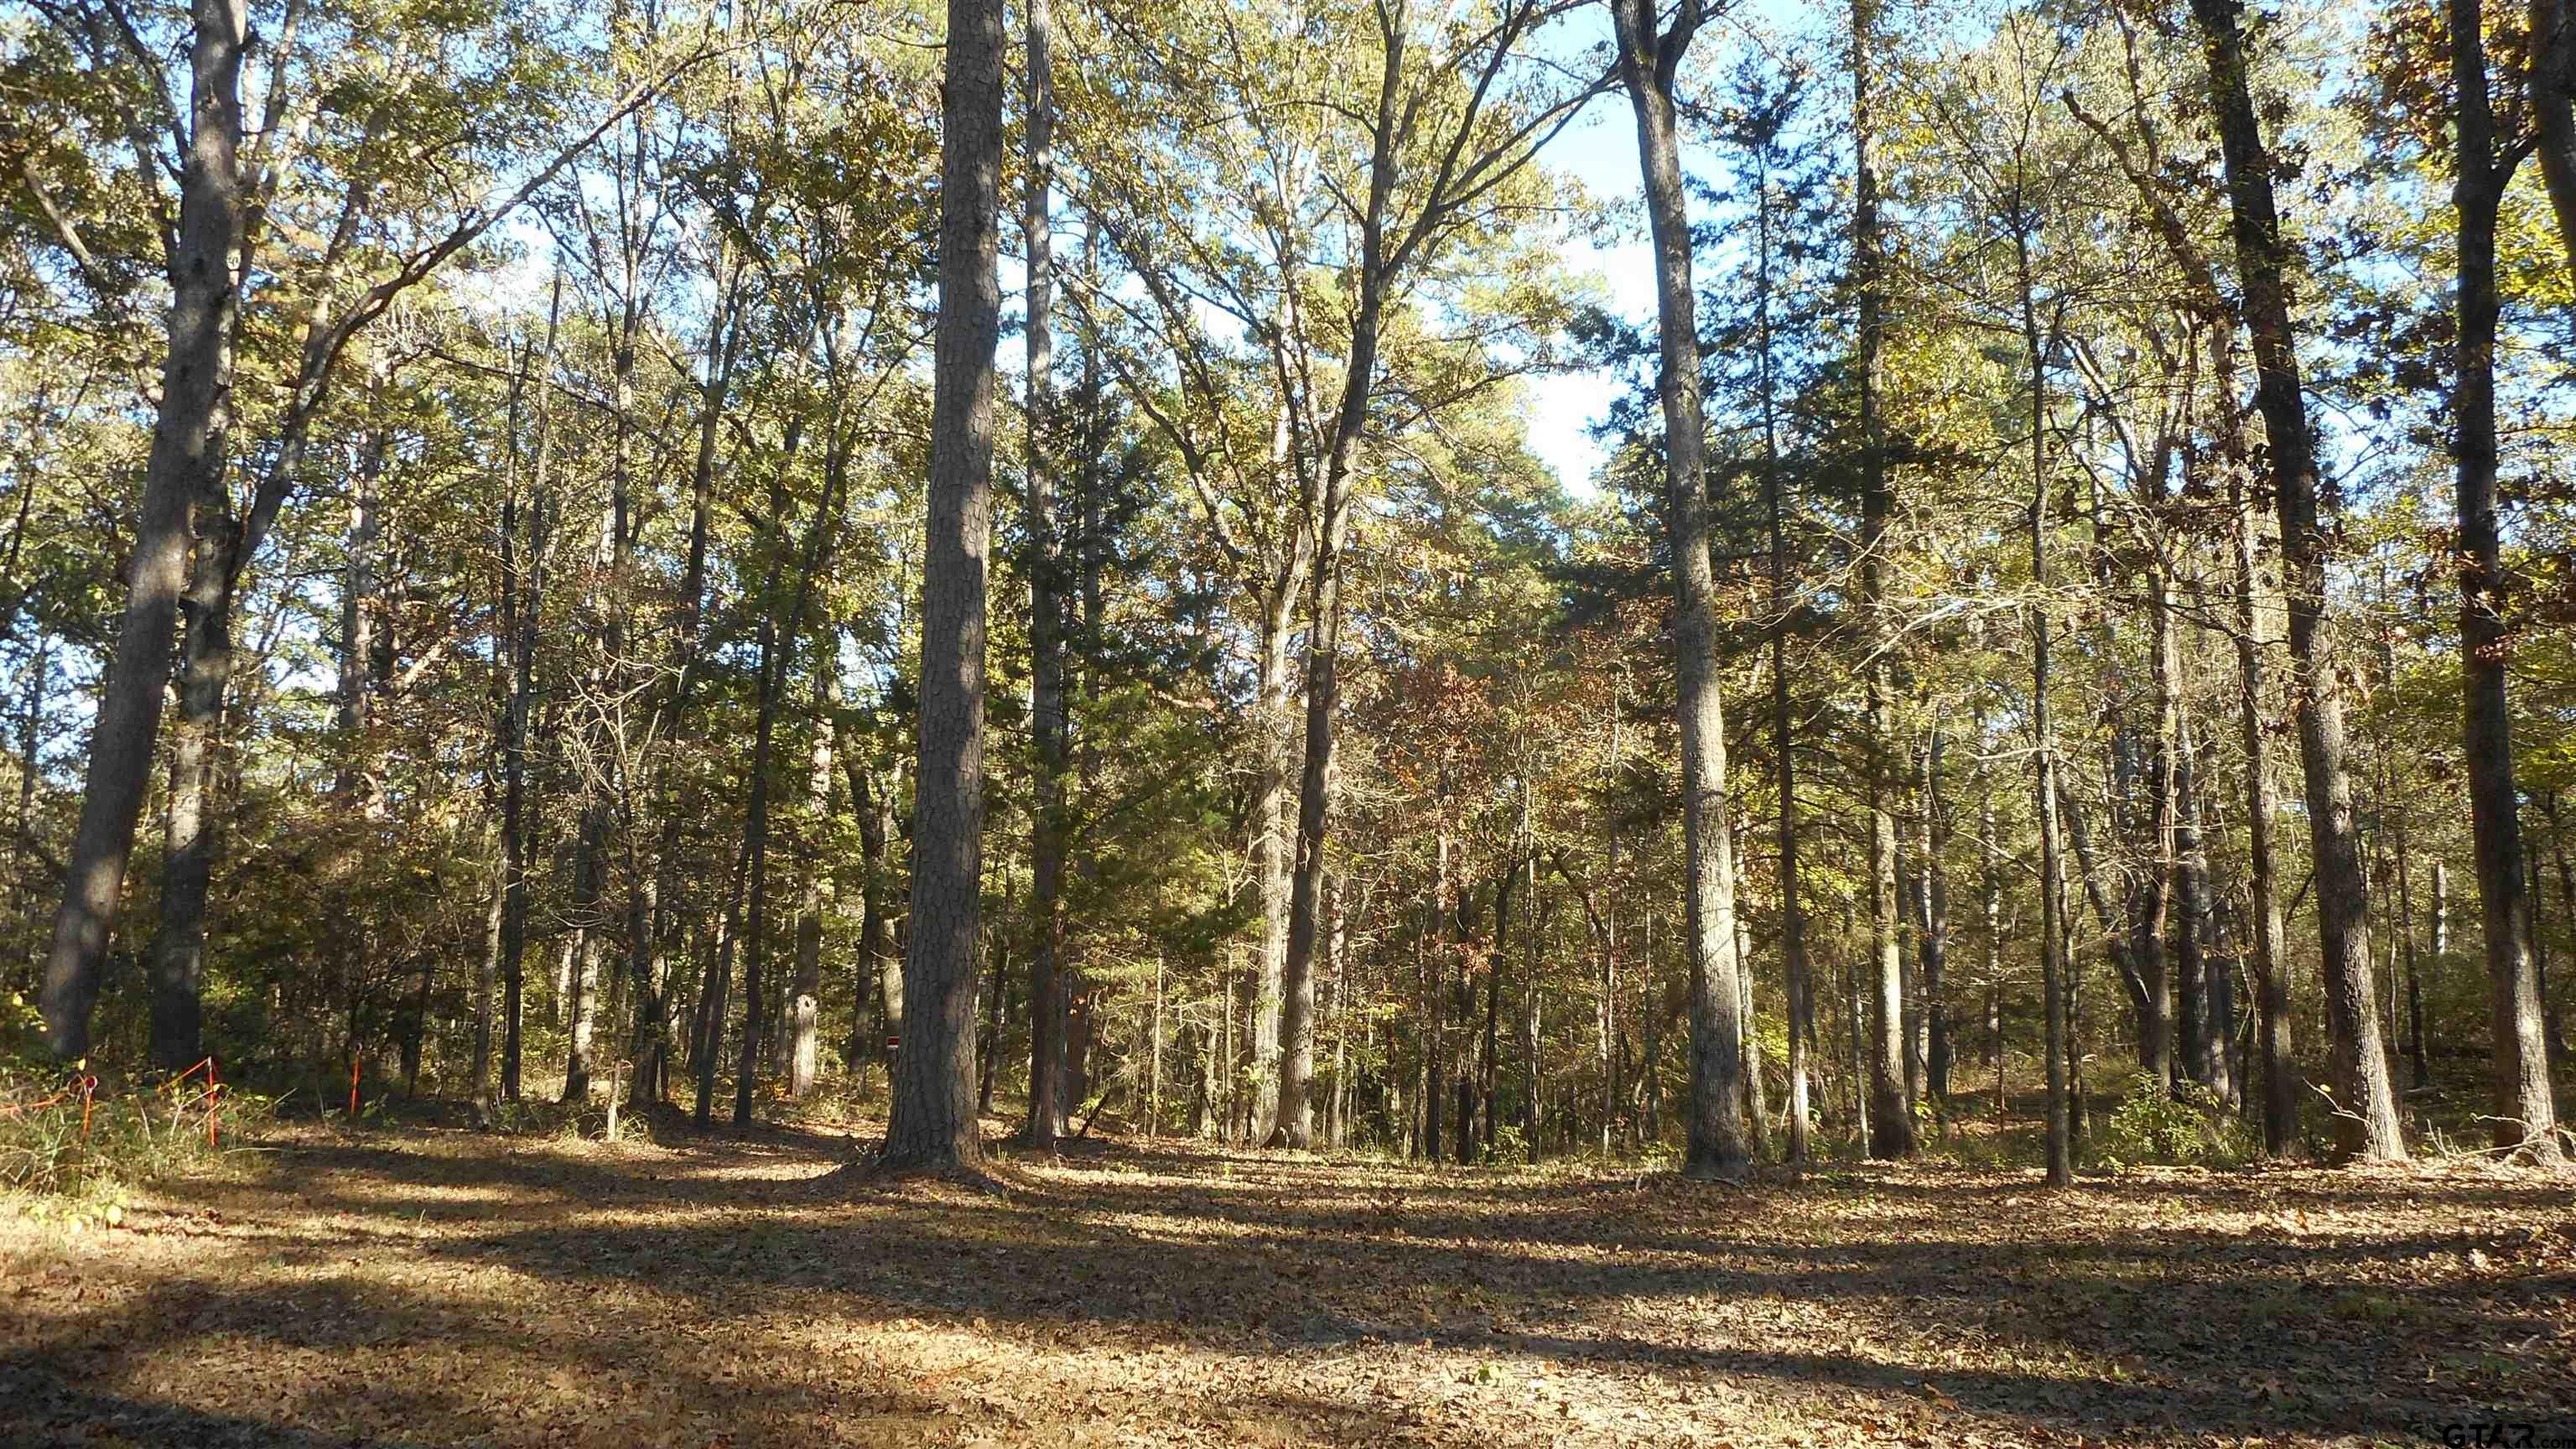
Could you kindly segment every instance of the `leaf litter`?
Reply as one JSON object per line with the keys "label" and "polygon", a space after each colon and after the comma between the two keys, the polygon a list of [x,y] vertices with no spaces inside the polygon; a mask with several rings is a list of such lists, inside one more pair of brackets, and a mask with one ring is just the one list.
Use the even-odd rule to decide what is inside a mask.
{"label": "leaf litter", "polygon": [[165,1186],[109,1227],[74,1231],[0,1206],[0,1442],[33,1444],[550,1445],[1826,1445],[2393,1444],[2444,1423],[2531,1420],[2576,1436],[2576,1202],[2567,1177],[2478,1164],[2230,1173],[2137,1170],[2049,1196],[2024,1175],[1924,1165],[1846,1168],[1732,1188],[1585,1169],[1470,1170],[1134,1140],[1082,1158],[1006,1160],[985,1182],[872,1183],[832,1172],[852,1155],[841,1133],[782,1131],[655,1144],[517,1140],[434,1130],[339,1135],[317,1127],[284,1135],[244,1173]]}

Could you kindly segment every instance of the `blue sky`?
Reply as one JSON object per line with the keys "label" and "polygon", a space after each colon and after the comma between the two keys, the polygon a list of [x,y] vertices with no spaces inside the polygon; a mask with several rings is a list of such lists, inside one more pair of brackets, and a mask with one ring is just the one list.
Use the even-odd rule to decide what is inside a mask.
{"label": "blue sky", "polygon": [[[1571,178],[1617,212],[1615,239],[1603,244],[1571,237],[1564,250],[1568,268],[1596,273],[1616,311],[1632,322],[1651,322],[1655,307],[1651,258],[1636,200],[1641,190],[1635,122],[1624,92],[1614,89],[1600,98],[1552,144],[1541,160],[1553,172]],[[1607,413],[1616,387],[1607,371],[1584,371],[1539,379],[1531,385],[1530,447],[1579,498],[1592,495],[1591,478],[1606,455],[1587,430]],[[1768,47],[1842,22],[1836,8],[1805,5],[1798,0],[1745,0],[1722,6],[1699,33],[1685,74],[1722,62],[1751,38]],[[1570,50],[1607,41],[1608,20],[1602,12],[1588,11],[1571,19],[1560,43]],[[1705,174],[1713,159],[1684,141],[1685,169]]]}
{"label": "blue sky", "polygon": [[[1530,447],[1575,495],[1590,497],[1592,476],[1606,455],[1587,430],[1607,412],[1615,391],[1614,379],[1601,369],[1538,378],[1531,383]],[[1599,201],[1623,204],[1638,194],[1641,184],[1633,116],[1620,93],[1600,99],[1555,141],[1545,160],[1551,169],[1580,183]],[[1654,306],[1651,255],[1639,231],[1641,222],[1631,208],[1623,212],[1616,240],[1605,246],[1580,237],[1569,241],[1566,260],[1570,268],[1597,274],[1614,308],[1633,321],[1651,317]]]}

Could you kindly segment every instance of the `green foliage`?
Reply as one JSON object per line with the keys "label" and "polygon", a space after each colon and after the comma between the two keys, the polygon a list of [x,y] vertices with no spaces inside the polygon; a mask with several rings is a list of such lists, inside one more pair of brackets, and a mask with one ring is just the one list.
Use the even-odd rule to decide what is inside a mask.
{"label": "green foliage", "polygon": [[0,1189],[68,1201],[76,1212],[96,1212],[111,1225],[121,1216],[123,1200],[132,1189],[156,1180],[206,1169],[274,1115],[271,1101],[209,1084],[204,1072],[190,1071],[152,1086],[105,1087],[83,1062],[66,1074],[31,1051],[34,1012],[21,997],[12,996],[0,1042]]}
{"label": "green foliage", "polygon": [[2096,1126],[2091,1143],[2104,1166],[2114,1169],[2133,1163],[2176,1165],[2212,1165],[2246,1161],[2259,1153],[2259,1143],[2223,1102],[2206,1087],[2187,1083],[2171,1094],[2151,1078],[2140,1074],[2132,1081],[2113,1114]]}

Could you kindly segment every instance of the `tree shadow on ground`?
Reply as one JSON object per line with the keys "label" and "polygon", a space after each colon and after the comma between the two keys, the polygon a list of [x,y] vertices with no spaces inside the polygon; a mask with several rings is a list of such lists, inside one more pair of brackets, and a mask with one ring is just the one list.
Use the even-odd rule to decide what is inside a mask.
{"label": "tree shadow on ground", "polygon": [[[1006,1164],[1000,1193],[894,1185],[827,1194],[814,1181],[852,1151],[847,1136],[810,1132],[580,1151],[453,1134],[310,1142],[281,1153],[225,1200],[223,1239],[251,1261],[193,1258],[132,1272],[122,1299],[48,1305],[28,1334],[0,1339],[0,1384],[48,1422],[170,1414],[146,1442],[221,1442],[273,1423],[281,1443],[359,1402],[401,1411],[385,1424],[471,1422],[477,1369],[616,1401],[608,1420],[763,1422],[828,1443],[980,1423],[1001,1437],[1051,1441],[1160,1397],[1185,1417],[1217,1402],[1238,1439],[1521,1443],[1506,1420],[1486,1432],[1313,1387],[1370,1364],[1404,1384],[1398,1398],[1497,1406],[1486,1379],[1581,1378],[1586,1402],[1678,1431],[1749,1410],[1673,1407],[1667,1396],[1711,1387],[1760,1400],[1783,1422],[1938,1414],[1943,1436],[2120,1430],[2125,1438],[2400,1436],[2410,1424],[2576,1403],[2576,1214],[2562,1179],[2403,1183],[2314,1172],[2106,1183],[2051,1197],[2017,1179],[1931,1169],[1872,1169],[1821,1182],[1724,1190],[1655,1179],[1499,1174],[1132,1143],[1071,1165]],[[215,1402],[184,1360],[200,1342],[289,1378],[267,1420]],[[1126,1391],[1096,1358],[1154,1364]],[[1527,1440],[1617,1437],[1578,1420]],[[1099,1391],[1087,1419],[1062,1406]]]}

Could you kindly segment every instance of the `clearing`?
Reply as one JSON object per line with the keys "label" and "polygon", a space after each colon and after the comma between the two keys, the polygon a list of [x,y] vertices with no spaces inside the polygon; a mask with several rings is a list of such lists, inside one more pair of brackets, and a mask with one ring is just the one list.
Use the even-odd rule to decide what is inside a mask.
{"label": "clearing", "polygon": [[2473,1163],[2367,1171],[2133,1172],[2049,1197],[2027,1175],[1935,1166],[1838,1168],[1731,1190],[1595,1169],[1461,1170],[1129,1140],[1055,1162],[1006,1164],[993,1191],[943,1183],[854,1192],[814,1180],[851,1156],[851,1137],[813,1130],[618,1145],[413,1128],[353,1133],[306,1127],[276,1134],[235,1173],[151,1194],[114,1229],[73,1230],[0,1208],[0,1443],[114,1445],[1399,1444],[1784,1444],[2401,1443],[2447,1424],[2536,1423],[2535,1442],[2576,1442],[2576,1210],[2567,1179]]}

